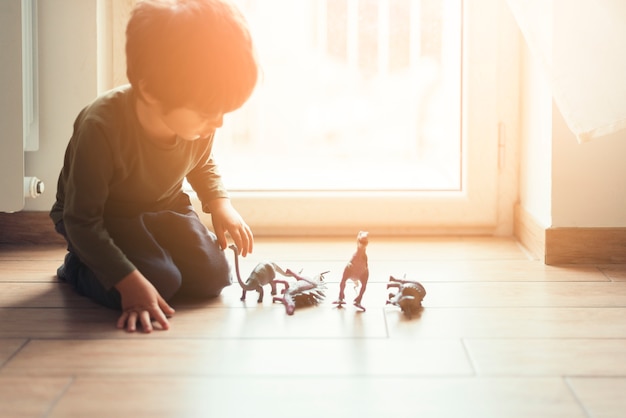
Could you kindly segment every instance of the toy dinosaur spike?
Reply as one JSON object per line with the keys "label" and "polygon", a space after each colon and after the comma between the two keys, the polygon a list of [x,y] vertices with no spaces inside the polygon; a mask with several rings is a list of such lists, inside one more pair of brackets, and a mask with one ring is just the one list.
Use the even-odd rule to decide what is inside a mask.
{"label": "toy dinosaur spike", "polygon": [[288,276],[296,277],[296,283],[291,283],[286,280],[278,279],[274,282],[282,284],[286,287],[282,292],[282,296],[272,298],[276,302],[284,303],[287,315],[293,315],[296,307],[316,305],[320,303],[324,300],[326,287],[324,280],[324,276],[328,271],[319,274],[313,278],[304,277],[299,274],[287,269],[285,273]]}

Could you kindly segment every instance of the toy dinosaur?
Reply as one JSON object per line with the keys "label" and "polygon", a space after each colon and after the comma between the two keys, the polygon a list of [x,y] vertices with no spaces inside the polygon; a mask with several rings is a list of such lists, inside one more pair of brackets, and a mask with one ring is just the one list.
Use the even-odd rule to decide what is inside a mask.
{"label": "toy dinosaur", "polygon": [[396,288],[398,289],[396,293],[389,293],[389,298],[386,304],[389,304],[400,307],[402,312],[410,319],[414,313],[419,312],[422,308],[422,301],[426,294],[425,288],[418,282],[414,281],[396,279],[392,276],[390,276],[387,288]]}
{"label": "toy dinosaur", "polygon": [[273,282],[283,284],[285,287],[281,293],[281,297],[274,297],[272,301],[284,303],[287,315],[293,315],[296,307],[317,305],[323,301],[325,297],[326,286],[324,282],[324,276],[328,271],[319,274],[312,278],[303,277],[287,268],[285,275],[296,278],[296,282],[291,282],[281,279],[277,279]]}
{"label": "toy dinosaur", "polygon": [[339,298],[334,303],[341,307],[344,303],[346,281],[351,278],[355,283],[355,288],[360,288],[357,296],[354,301],[354,306],[364,311],[366,310],[361,304],[362,297],[366,289],[369,275],[368,262],[366,252],[366,248],[368,244],[368,232],[364,231],[360,231],[357,236],[357,248],[351,259],[344,269],[343,275],[340,284]]}
{"label": "toy dinosaur", "polygon": [[269,284],[271,288],[271,294],[276,295],[276,286],[275,282],[276,272],[286,276],[286,272],[282,270],[279,266],[272,262],[264,262],[258,263],[250,274],[247,280],[243,282],[240,275],[238,256],[239,251],[236,245],[234,243],[228,247],[233,250],[234,254],[236,274],[239,283],[243,290],[240,300],[245,301],[247,291],[257,291],[259,294],[258,303],[262,302],[264,294],[263,286]]}

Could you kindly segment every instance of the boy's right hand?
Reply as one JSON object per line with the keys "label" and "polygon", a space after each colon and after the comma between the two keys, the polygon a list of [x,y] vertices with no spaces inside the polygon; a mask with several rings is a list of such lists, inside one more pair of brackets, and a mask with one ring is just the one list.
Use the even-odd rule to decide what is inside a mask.
{"label": "boy's right hand", "polygon": [[144,332],[149,333],[153,330],[152,321],[153,319],[159,323],[164,330],[169,329],[169,323],[167,318],[172,316],[175,311],[160,295],[155,287],[136,269],[115,285],[116,289],[120,292],[123,312],[117,323],[117,327],[121,329],[125,328],[128,332],[132,332],[136,331],[138,322],[142,327]]}

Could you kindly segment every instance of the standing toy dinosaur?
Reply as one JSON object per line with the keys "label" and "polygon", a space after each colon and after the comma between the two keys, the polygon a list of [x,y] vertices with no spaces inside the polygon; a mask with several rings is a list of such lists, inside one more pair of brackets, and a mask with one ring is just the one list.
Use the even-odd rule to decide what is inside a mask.
{"label": "standing toy dinosaur", "polygon": [[366,253],[366,248],[368,244],[368,232],[364,231],[360,231],[357,236],[357,248],[351,259],[344,270],[340,286],[339,298],[334,303],[341,307],[344,303],[346,282],[349,278],[355,282],[355,288],[360,288],[357,296],[354,301],[354,306],[355,306],[363,311],[367,310],[361,305],[361,301],[366,288],[369,276],[368,261]]}
{"label": "standing toy dinosaur", "polygon": [[240,274],[238,259],[238,249],[236,245],[233,244],[228,247],[234,251],[235,265],[237,279],[243,290],[240,300],[245,301],[247,291],[257,291],[259,294],[258,303],[262,302],[264,294],[263,286],[269,284],[271,288],[271,294],[276,295],[276,282],[275,284],[276,271],[282,275],[286,275],[286,272],[282,270],[279,266],[272,262],[261,262],[255,267],[245,282],[242,281]]}

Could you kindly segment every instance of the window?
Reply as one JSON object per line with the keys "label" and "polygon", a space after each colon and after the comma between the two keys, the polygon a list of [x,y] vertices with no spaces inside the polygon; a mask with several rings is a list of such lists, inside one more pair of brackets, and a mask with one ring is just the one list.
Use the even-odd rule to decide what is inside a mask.
{"label": "window", "polygon": [[[518,49],[507,25],[508,11],[503,0],[235,0],[249,21],[264,71],[259,87],[244,107],[226,117],[224,127],[218,131],[214,150],[234,204],[257,234],[351,234],[360,229],[383,234],[435,233],[492,233],[501,219],[502,198],[498,193],[503,184],[513,184],[513,180],[502,181],[502,126],[517,117],[517,69],[513,66]],[[133,0],[111,0],[114,32],[119,31],[122,13]],[[123,55],[123,49],[115,48],[114,56]]]}
{"label": "window", "polygon": [[[228,117],[224,129],[218,133],[215,150],[234,204],[258,234],[351,234],[360,229],[382,234],[445,233],[493,233],[499,221],[499,125],[504,107],[498,102],[514,96],[515,83],[507,83],[515,74],[503,76],[498,72],[503,66],[501,26],[506,20],[506,5],[500,0],[351,0],[240,0],[257,42],[266,77],[248,104]],[[505,53],[516,54],[515,47],[506,45]],[[506,117],[515,117],[516,108]]]}

